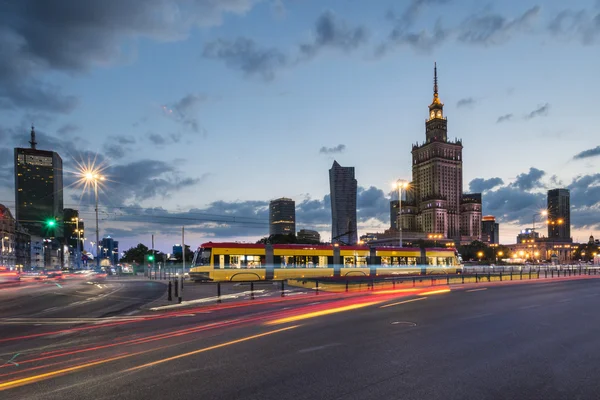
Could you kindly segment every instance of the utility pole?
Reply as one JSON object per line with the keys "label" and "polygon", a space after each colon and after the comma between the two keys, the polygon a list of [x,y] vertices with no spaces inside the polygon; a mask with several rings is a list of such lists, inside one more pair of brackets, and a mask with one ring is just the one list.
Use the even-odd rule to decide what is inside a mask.
{"label": "utility pole", "polygon": [[154,234],[152,234],[152,240],[151,238],[152,244],[152,251],[151,249],[152,255],[152,267],[154,271],[155,269],[155,259],[154,242]]}

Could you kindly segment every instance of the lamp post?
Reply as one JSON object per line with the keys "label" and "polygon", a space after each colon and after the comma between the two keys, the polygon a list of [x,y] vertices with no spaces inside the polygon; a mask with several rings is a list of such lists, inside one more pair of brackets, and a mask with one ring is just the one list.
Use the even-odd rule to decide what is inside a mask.
{"label": "lamp post", "polygon": [[498,257],[502,257],[503,255],[503,251],[498,251],[496,254],[496,264],[498,264]]}
{"label": "lamp post", "polygon": [[100,266],[100,244],[99,240],[98,207],[98,182],[105,179],[105,177],[94,171],[87,171],[84,175],[85,180],[90,184],[94,184],[95,204],[95,220],[96,224],[95,228],[96,232],[96,267],[99,268]]}
{"label": "lamp post", "polygon": [[543,210],[532,215],[532,237],[536,236],[535,235],[535,224],[536,216],[540,215],[542,216],[546,216],[548,215],[548,211],[547,210]]}
{"label": "lamp post", "polygon": [[402,212],[402,200],[401,202],[402,194],[402,189],[407,189],[408,187],[408,182],[404,180],[398,179],[395,185],[398,190],[399,203],[398,204],[398,224],[397,222],[399,233],[399,247],[402,248],[402,244],[403,240],[402,235],[402,220],[401,216]]}
{"label": "lamp post", "polygon": [[80,221],[79,217],[75,217],[71,220],[76,222],[77,243],[76,248],[76,252],[78,259],[77,263],[78,269],[81,269],[81,252],[80,248],[81,234],[79,227],[79,221]]}

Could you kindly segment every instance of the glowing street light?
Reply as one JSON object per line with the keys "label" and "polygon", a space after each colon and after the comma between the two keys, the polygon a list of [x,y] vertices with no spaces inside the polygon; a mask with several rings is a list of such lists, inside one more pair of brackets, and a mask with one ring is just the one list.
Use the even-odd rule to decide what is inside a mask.
{"label": "glowing street light", "polygon": [[548,211],[544,209],[545,210],[540,210],[540,211],[532,215],[532,236],[535,236],[535,224],[536,216],[540,215],[542,216],[546,216],[548,215]]}
{"label": "glowing street light", "polygon": [[394,185],[398,190],[399,203],[398,208],[398,221],[397,223],[399,231],[399,247],[402,248],[402,221],[401,217],[402,211],[402,189],[406,190],[409,186],[408,182],[404,180],[398,179]]}
{"label": "glowing street light", "polygon": [[101,175],[99,171],[94,169],[84,169],[80,174],[82,178],[85,182],[86,186],[93,184],[94,187],[95,199],[96,237],[96,267],[99,268],[100,266],[100,248],[99,235],[98,212],[98,182],[105,180],[105,177]]}

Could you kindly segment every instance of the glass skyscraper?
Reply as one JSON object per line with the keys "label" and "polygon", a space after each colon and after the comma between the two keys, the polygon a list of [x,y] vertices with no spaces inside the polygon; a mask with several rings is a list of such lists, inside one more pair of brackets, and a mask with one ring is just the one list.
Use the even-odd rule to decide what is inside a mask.
{"label": "glass skyscraper", "polygon": [[357,227],[357,181],[355,178],[355,171],[354,167],[342,167],[335,160],[332,167],[329,171],[330,189],[332,220],[332,243],[337,243],[350,245],[354,245],[358,242]]}

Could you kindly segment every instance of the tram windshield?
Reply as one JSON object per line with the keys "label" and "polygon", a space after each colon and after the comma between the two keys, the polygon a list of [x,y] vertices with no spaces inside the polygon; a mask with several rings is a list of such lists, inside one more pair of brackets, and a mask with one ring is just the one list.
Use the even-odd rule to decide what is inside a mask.
{"label": "tram windshield", "polygon": [[210,262],[211,250],[210,248],[200,248],[195,252],[192,264],[194,267],[199,266],[210,266]]}

